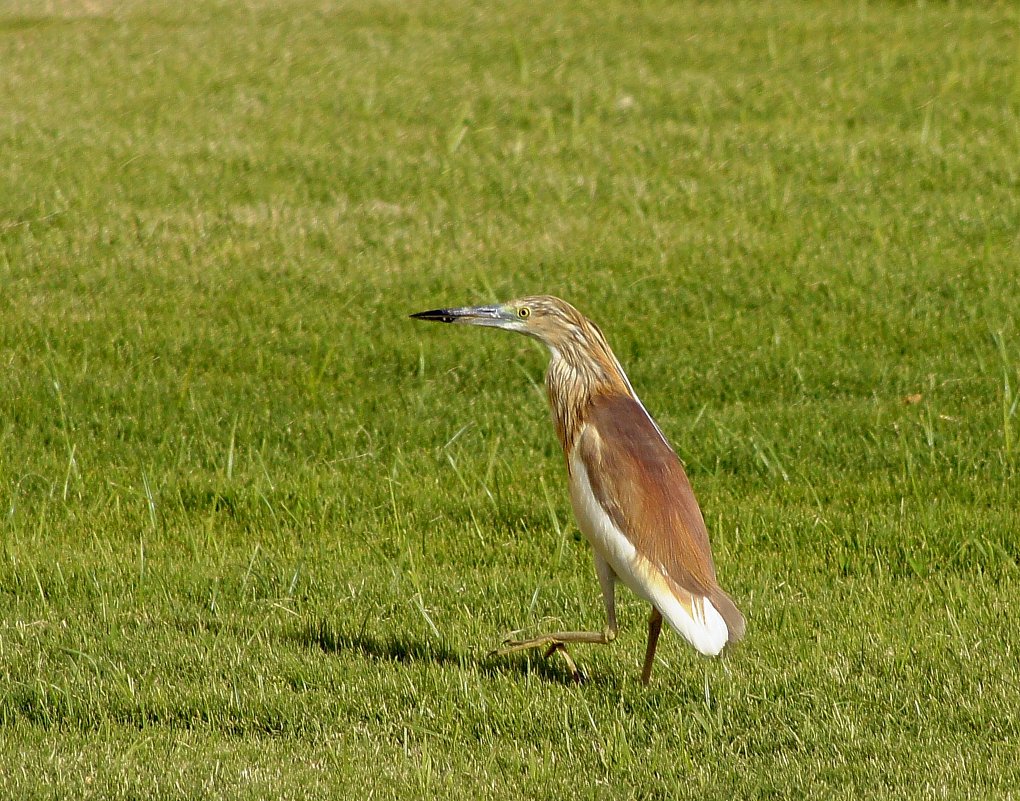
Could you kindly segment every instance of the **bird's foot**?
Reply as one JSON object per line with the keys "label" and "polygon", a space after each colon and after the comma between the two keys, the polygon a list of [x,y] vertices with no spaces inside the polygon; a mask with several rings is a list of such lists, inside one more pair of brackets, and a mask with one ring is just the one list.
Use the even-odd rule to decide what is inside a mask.
{"label": "bird's foot", "polygon": [[568,652],[564,643],[560,642],[553,642],[546,650],[544,656],[547,659],[555,653],[560,653],[566,663],[567,667],[571,674],[573,680],[576,684],[580,684],[584,682],[585,678]]}
{"label": "bird's foot", "polygon": [[574,682],[579,684],[584,681],[584,676],[579,669],[567,650],[565,642],[554,635],[543,635],[543,636],[521,641],[506,639],[501,647],[492,652],[493,655],[503,656],[521,651],[545,647],[544,658],[549,659],[554,653],[560,653],[564,660]]}

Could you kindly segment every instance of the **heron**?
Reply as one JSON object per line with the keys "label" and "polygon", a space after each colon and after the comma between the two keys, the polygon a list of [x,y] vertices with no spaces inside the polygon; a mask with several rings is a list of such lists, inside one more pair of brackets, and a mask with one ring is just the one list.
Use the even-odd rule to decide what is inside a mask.
{"label": "heron", "polygon": [[582,678],[566,647],[573,644],[610,644],[618,637],[615,588],[619,581],[651,606],[641,682],[649,684],[663,618],[702,655],[714,656],[744,635],[745,618],[718,582],[705,521],[679,457],[635,393],[621,365],[598,326],[566,301],[547,295],[525,297],[497,305],[436,309],[410,315],[413,319],[497,328],[520,333],[540,341],[551,353],[545,381],[556,434],[565,456],[571,505],[580,530],[589,542],[605,607],[606,625],[602,631],[558,631],[523,640],[506,639],[497,654],[544,648],[546,658],[559,651],[576,682]]}

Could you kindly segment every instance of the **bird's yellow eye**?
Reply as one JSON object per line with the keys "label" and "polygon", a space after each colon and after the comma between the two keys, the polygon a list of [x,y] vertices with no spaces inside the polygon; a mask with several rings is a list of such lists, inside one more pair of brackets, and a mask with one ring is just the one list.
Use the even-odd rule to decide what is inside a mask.
{"label": "bird's yellow eye", "polygon": [[530,308],[526,307],[522,307],[518,309],[518,314],[519,318],[523,319],[527,319],[531,314]]}

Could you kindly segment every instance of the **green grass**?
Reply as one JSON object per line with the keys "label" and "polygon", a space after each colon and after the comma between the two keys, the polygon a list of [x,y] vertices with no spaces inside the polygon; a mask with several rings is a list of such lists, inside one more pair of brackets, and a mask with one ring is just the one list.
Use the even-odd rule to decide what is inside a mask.
{"label": "green grass", "polygon": [[[14,0],[0,8],[0,797],[20,798],[933,798],[1016,797],[1020,781],[1020,411],[1020,46],[1016,5],[639,3],[132,3]],[[638,684],[646,607],[623,592],[621,638],[611,647],[574,650],[590,682],[572,687],[560,662],[486,656],[509,630],[602,625],[602,607],[589,553],[570,517],[562,465],[540,390],[545,354],[520,337],[412,323],[407,313],[440,305],[493,301],[536,291],[563,295],[600,322],[643,398],[683,456],[710,525],[720,577],[748,615],[747,641],[719,660],[705,660],[667,633],[650,689]]]}

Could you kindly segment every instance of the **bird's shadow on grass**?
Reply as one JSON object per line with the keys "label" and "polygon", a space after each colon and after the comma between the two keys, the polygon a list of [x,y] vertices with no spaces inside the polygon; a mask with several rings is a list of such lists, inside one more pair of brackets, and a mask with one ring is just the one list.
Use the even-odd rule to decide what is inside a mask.
{"label": "bird's shadow on grass", "polygon": [[383,639],[367,634],[363,631],[354,633],[337,628],[332,622],[323,620],[316,622],[310,622],[298,632],[297,639],[307,646],[316,647],[329,654],[356,653],[373,661],[407,664],[418,662],[430,662],[441,666],[465,664],[466,656],[438,640],[420,640],[407,637],[393,636]]}
{"label": "bird's shadow on grass", "polygon": [[[317,648],[328,654],[354,653],[375,662],[405,664],[426,663],[463,670],[473,670],[490,678],[500,678],[515,674],[519,677],[533,677],[550,683],[572,686],[576,683],[559,656],[543,657],[541,651],[525,652],[504,655],[488,652],[459,650],[440,640],[424,640],[397,635],[381,638],[359,631],[355,632],[342,630],[329,620],[311,621],[296,633],[297,639],[307,647]],[[612,687],[619,683],[611,676],[590,676],[585,673],[581,683]]]}

